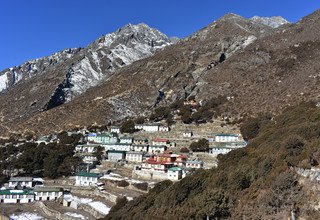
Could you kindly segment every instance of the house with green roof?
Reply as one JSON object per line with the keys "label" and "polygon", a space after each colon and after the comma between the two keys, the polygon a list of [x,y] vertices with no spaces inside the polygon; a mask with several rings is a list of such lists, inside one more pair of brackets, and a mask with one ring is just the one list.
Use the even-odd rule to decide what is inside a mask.
{"label": "house with green roof", "polygon": [[34,196],[34,192],[31,190],[26,189],[20,190],[11,190],[7,189],[5,190],[0,190],[0,203],[4,203],[8,204],[13,203],[29,203],[33,202],[35,198]]}
{"label": "house with green roof", "polygon": [[76,182],[75,185],[78,186],[94,186],[98,181],[101,175],[98,173],[83,172],[79,172],[75,174],[76,178]]}
{"label": "house with green roof", "polygon": [[125,159],[126,153],[126,151],[116,150],[109,150],[107,154],[108,156],[108,160],[111,161],[117,162],[117,161]]}
{"label": "house with green roof", "polygon": [[183,169],[179,167],[172,167],[170,168],[169,168],[167,172],[167,176],[169,180],[177,181],[181,179],[182,179],[183,171]]}
{"label": "house with green roof", "polygon": [[43,187],[38,187],[34,188],[35,200],[42,201],[54,201],[61,197],[62,197],[63,193],[63,189],[58,187],[45,187],[41,186]]}
{"label": "house with green roof", "polygon": [[118,135],[115,133],[111,133],[108,132],[99,134],[95,133],[91,133],[87,135],[87,138],[88,142],[92,143],[105,144],[117,143],[118,141]]}

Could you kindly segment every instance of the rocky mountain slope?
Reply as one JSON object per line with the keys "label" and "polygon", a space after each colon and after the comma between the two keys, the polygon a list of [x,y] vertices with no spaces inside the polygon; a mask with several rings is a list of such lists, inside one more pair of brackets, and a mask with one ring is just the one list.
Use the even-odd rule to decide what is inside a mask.
{"label": "rocky mountain slope", "polygon": [[[175,44],[166,47],[153,55],[116,70],[105,78],[104,81],[89,89],[83,89],[80,96],[72,96],[77,92],[65,92],[69,84],[65,74],[58,75],[62,72],[66,73],[65,66],[75,66],[75,60],[82,60],[81,53],[74,58],[52,69],[49,80],[44,81],[42,77],[36,76],[24,84],[6,92],[0,96],[2,126],[3,130],[12,130],[44,132],[69,128],[76,126],[83,126],[94,123],[103,124],[129,116],[134,116],[147,113],[159,105],[166,105],[194,94],[198,100],[205,100],[220,95],[228,96],[229,101],[224,104],[223,115],[240,116],[244,114],[256,114],[262,111],[280,112],[283,107],[304,100],[315,100],[320,92],[317,86],[319,63],[317,59],[319,52],[319,10],[295,24],[288,24],[273,28],[260,22],[249,19],[233,14],[228,14],[199,31]],[[42,91],[41,86],[50,90],[58,88],[57,95],[48,97],[34,90]],[[75,97],[68,103],[58,106],[67,100],[60,101],[60,97]],[[158,103],[159,90],[165,94],[165,99]],[[71,96],[59,95],[63,93]],[[122,64],[116,61],[115,65]]]}
{"label": "rocky mountain slope", "polygon": [[255,16],[250,19],[252,20],[261,24],[262,24],[275,28],[277,28],[285,24],[288,24],[291,23],[287,21],[287,20],[280,16],[267,17],[263,17]]}

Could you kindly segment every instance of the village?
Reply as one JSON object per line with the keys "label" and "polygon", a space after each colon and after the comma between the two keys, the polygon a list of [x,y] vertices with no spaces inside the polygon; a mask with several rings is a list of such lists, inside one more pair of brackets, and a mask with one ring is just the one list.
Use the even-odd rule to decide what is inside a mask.
{"label": "village", "polygon": [[[65,178],[49,179],[32,176],[26,176],[12,175],[8,182],[3,185],[0,191],[0,200],[1,206],[0,211],[13,219],[12,212],[16,213],[18,206],[22,213],[37,213],[36,216],[46,219],[94,219],[104,217],[119,198],[125,197],[129,200],[145,193],[158,182],[165,180],[178,181],[198,169],[209,169],[218,165],[217,155],[227,153],[234,149],[246,147],[246,143],[242,138],[237,128],[230,126],[220,126],[221,122],[217,121],[200,125],[187,125],[178,123],[170,127],[161,123],[147,123],[134,125],[135,132],[130,134],[121,132],[120,126],[111,126],[106,130],[91,132],[86,129],[68,132],[68,135],[81,133],[83,137],[76,146],[74,150],[74,156],[80,157],[82,161],[74,175]],[[55,135],[39,137],[35,142],[39,144],[46,144],[60,141]],[[199,142],[204,139],[208,145],[205,149],[198,152],[189,149],[190,144]]]}

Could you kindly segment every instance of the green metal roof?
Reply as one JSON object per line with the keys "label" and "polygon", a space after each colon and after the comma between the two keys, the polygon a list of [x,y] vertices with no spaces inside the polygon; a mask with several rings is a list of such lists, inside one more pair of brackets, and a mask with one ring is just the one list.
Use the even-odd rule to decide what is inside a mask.
{"label": "green metal roof", "polygon": [[111,153],[124,153],[122,154],[126,153],[126,151],[114,150],[108,150],[108,154]]}
{"label": "green metal roof", "polygon": [[76,175],[76,176],[91,177],[98,177],[101,175],[97,173],[82,172],[78,172]]}
{"label": "green metal roof", "polygon": [[239,135],[228,133],[221,133],[219,134],[215,134],[215,136],[231,136],[236,137]]}
{"label": "green metal roof", "polygon": [[58,192],[63,191],[63,189],[58,187],[36,187],[35,189],[34,187],[34,192]]}
{"label": "green metal roof", "polygon": [[22,190],[0,190],[0,195],[32,195],[34,194],[33,191],[26,189]]}
{"label": "green metal roof", "polygon": [[179,167],[173,167],[168,169],[170,171],[179,171],[183,170]]}

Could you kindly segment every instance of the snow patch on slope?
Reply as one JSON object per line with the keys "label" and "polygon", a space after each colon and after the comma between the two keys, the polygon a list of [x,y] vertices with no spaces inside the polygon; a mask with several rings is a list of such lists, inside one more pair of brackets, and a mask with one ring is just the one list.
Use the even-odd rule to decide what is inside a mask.
{"label": "snow patch on slope", "polygon": [[7,89],[8,84],[8,80],[7,73],[6,73],[0,76],[0,92],[6,89]]}
{"label": "snow patch on slope", "polygon": [[278,28],[278,27],[283,25],[286,24],[291,23],[285,19],[284,18],[280,16],[266,17],[253,16],[250,20],[251,20],[258,23],[269,26],[274,28]]}

